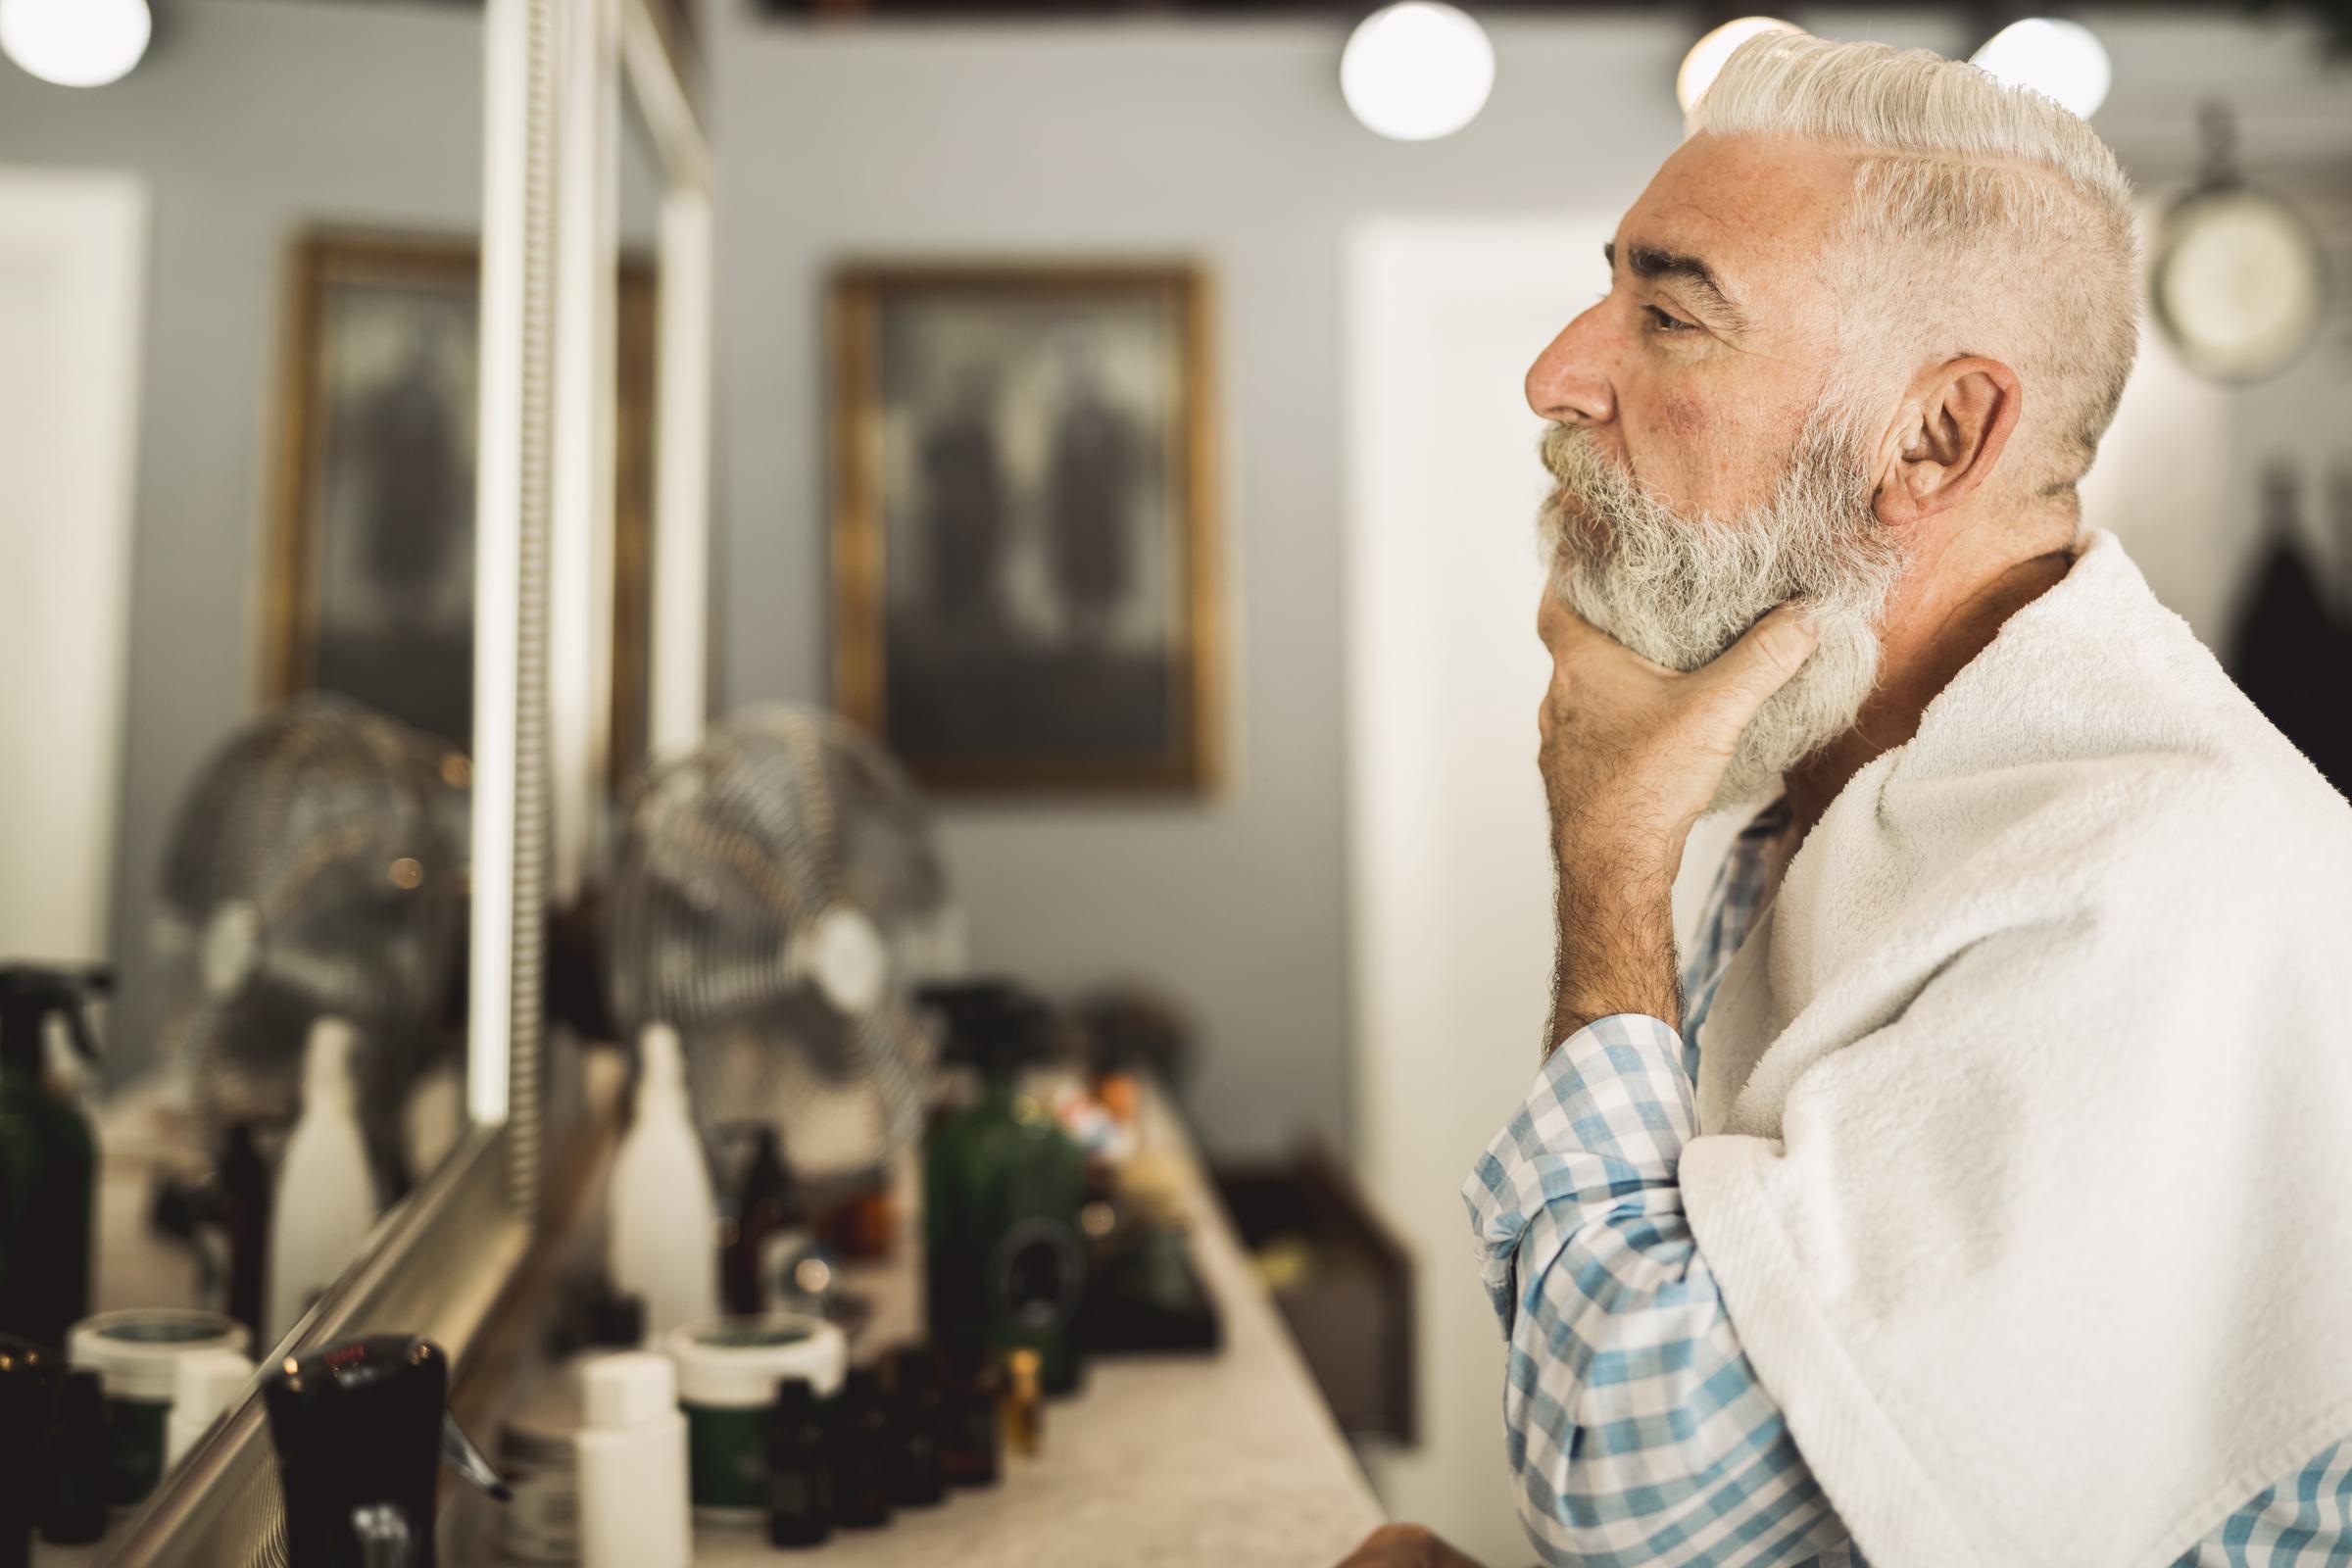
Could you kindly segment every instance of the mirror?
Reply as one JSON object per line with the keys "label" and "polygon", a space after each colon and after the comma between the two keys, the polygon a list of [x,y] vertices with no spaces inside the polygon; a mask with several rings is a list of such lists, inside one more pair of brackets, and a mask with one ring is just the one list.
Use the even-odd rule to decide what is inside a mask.
{"label": "mirror", "polygon": [[[0,1332],[53,1346],[100,1373],[110,1402],[170,1407],[171,1359],[215,1346],[266,1355],[465,1138],[468,857],[474,682],[474,516],[484,46],[478,8],[218,1],[174,8],[144,60],[105,87],[57,87],[0,63],[0,533],[12,607],[0,620]],[[131,1504],[156,1485],[172,1442],[159,1413],[135,1454],[117,1446],[112,1502]],[[78,1010],[95,1056],[74,1045]]]}

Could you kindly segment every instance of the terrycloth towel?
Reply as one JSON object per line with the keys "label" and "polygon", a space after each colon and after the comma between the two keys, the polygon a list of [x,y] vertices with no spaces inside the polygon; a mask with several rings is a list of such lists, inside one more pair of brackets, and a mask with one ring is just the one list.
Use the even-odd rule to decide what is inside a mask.
{"label": "terrycloth towel", "polygon": [[2090,532],[2065,579],[2015,615],[1928,708],[1915,737],[1859,771],[1800,846],[1774,904],[1731,963],[1701,1035],[1700,1129],[1680,1164],[1686,1208],[1744,1346],[1814,1473],[1870,1561],[1887,1568],[2155,1568],[2172,1562],[2227,1514],[2352,1431],[2352,809],[2254,710],[2179,618],[2157,603],[2112,534]]}

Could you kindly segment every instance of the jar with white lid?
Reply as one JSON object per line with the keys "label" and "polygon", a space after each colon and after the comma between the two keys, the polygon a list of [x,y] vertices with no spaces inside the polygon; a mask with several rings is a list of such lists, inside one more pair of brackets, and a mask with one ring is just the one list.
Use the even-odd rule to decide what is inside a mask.
{"label": "jar with white lid", "polygon": [[779,1382],[788,1378],[806,1379],[821,1398],[839,1391],[847,1371],[847,1346],[839,1328],[818,1318],[790,1312],[710,1319],[674,1330],[663,1346],[677,1366],[677,1403],[687,1418],[692,1497],[697,1518],[715,1523],[758,1524],[766,1507],[767,1439]]}
{"label": "jar with white lid", "polygon": [[158,1484],[165,1470],[169,1419],[173,1406],[181,1362],[192,1356],[223,1350],[246,1354],[249,1335],[242,1324],[220,1313],[175,1308],[139,1308],[97,1314],[74,1325],[68,1336],[69,1363],[99,1373],[107,1407],[111,1446],[108,1497],[112,1507],[124,1508],[145,1498]]}

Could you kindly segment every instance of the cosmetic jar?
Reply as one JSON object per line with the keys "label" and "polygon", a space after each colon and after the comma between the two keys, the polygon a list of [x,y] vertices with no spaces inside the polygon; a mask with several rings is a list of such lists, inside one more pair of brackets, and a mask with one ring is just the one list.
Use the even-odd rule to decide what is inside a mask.
{"label": "cosmetic jar", "polygon": [[68,1359],[73,1366],[98,1372],[104,1392],[111,1445],[108,1495],[112,1507],[126,1507],[145,1498],[159,1483],[165,1468],[169,1418],[173,1405],[180,1362],[190,1356],[221,1349],[245,1355],[249,1341],[244,1325],[220,1313],[172,1308],[139,1308],[98,1314],[78,1322],[69,1333]]}
{"label": "cosmetic jar", "polygon": [[709,1522],[756,1525],[764,1518],[767,1505],[767,1448],[778,1385],[786,1377],[806,1380],[821,1399],[835,1394],[843,1384],[847,1363],[846,1342],[839,1328],[818,1318],[789,1312],[706,1320],[674,1330],[663,1346],[677,1366],[679,1404],[688,1421],[691,1494],[696,1516]]}

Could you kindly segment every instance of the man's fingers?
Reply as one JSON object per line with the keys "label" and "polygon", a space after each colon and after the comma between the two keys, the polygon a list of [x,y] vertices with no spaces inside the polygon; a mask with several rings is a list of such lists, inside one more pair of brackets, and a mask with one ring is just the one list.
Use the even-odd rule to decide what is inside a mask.
{"label": "man's fingers", "polygon": [[1579,650],[1595,657],[1627,662],[1659,676],[1672,676],[1675,672],[1630,649],[1569,608],[1547,582],[1539,609],[1537,631],[1556,662]]}
{"label": "man's fingers", "polygon": [[1798,602],[1784,603],[1765,614],[1718,658],[1693,674],[1693,683],[1712,694],[1736,700],[1743,709],[1741,722],[1793,676],[1818,646],[1820,636]]}

